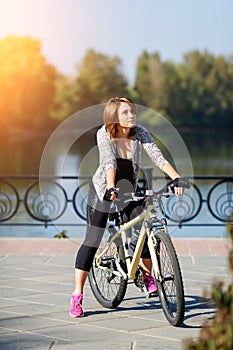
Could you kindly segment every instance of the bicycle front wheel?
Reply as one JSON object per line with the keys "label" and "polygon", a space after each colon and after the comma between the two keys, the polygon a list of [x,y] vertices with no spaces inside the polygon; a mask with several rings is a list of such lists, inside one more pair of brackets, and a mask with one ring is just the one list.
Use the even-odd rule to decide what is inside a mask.
{"label": "bicycle front wheel", "polygon": [[182,277],[179,262],[173,244],[169,235],[161,231],[161,232],[156,233],[153,239],[155,239],[156,254],[160,271],[161,279],[156,279],[159,296],[164,313],[167,319],[171,325],[175,326],[179,326],[183,323],[184,315],[185,304],[184,297],[184,291]]}
{"label": "bicycle front wheel", "polygon": [[[122,301],[125,295],[127,287],[127,280],[120,276],[115,274],[115,272],[119,272],[117,270],[116,258],[124,270],[125,266],[125,261],[123,247],[122,245],[117,247],[114,241],[111,246],[104,256],[101,259],[100,266],[96,266],[95,259],[94,260],[92,267],[88,276],[90,286],[93,293],[98,302],[104,307],[109,308],[116,308]],[[104,237],[99,248],[97,252],[97,256],[103,251],[107,244],[107,239],[108,238]]]}

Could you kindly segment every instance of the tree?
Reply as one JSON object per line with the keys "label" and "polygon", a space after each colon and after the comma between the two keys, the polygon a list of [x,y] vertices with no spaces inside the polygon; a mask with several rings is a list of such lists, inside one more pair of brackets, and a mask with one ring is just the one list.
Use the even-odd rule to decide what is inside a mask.
{"label": "tree", "polygon": [[87,51],[79,70],[79,74],[76,81],[77,85],[77,107],[81,109],[88,106],[106,102],[110,97],[119,96],[123,96],[127,94],[127,82],[121,70],[121,60],[117,57],[108,57],[91,49]]}
{"label": "tree", "polygon": [[233,123],[233,57],[226,58],[222,56],[214,56],[207,52],[201,53],[198,51],[193,51],[186,54],[182,63],[176,64],[170,61],[164,62],[161,61],[158,53],[148,54],[145,50],[138,59],[135,90],[141,98],[141,102],[162,114],[172,121],[176,126],[224,128],[232,127]]}
{"label": "tree", "polygon": [[55,82],[55,94],[53,107],[50,114],[51,114],[52,119],[57,121],[58,122],[62,121],[63,120],[77,111],[77,100],[76,102],[77,96],[77,88],[76,79],[73,77],[68,77],[64,75],[60,74],[59,74]]}
{"label": "tree", "polygon": [[164,87],[165,81],[164,68],[158,53],[154,53],[150,54],[146,51],[143,51],[142,55],[138,59],[136,76],[135,89],[141,98],[141,102],[151,108],[157,111],[161,112],[165,109],[166,103],[166,97],[164,93]]}
{"label": "tree", "polygon": [[49,121],[49,111],[52,106],[55,91],[54,84],[56,76],[56,70],[52,65],[48,64],[40,52],[40,44],[39,40],[33,39],[26,37],[8,36],[0,41],[0,122],[1,130],[19,130],[32,128],[37,129],[45,128]]}
{"label": "tree", "polygon": [[60,75],[56,83],[56,88],[55,107],[53,111],[53,117],[59,120],[65,119],[70,115],[87,107],[106,102],[111,97],[128,95],[128,91],[127,82],[121,70],[121,60],[117,57],[109,57],[90,49],[87,52],[78,68],[77,76],[71,78]]}

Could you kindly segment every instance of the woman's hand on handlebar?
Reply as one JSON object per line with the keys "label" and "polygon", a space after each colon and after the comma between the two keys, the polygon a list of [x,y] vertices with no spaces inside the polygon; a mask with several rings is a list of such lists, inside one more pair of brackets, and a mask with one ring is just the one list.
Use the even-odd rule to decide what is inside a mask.
{"label": "woman's hand on handlebar", "polygon": [[113,201],[117,199],[118,199],[118,193],[119,189],[117,188],[112,188],[114,187],[107,189],[105,195],[104,199],[108,201]]}
{"label": "woman's hand on handlebar", "polygon": [[177,196],[182,196],[184,193],[184,188],[182,187],[174,187],[174,192],[176,195]]}
{"label": "woman's hand on handlebar", "polygon": [[190,188],[190,184],[189,179],[180,177],[181,178],[178,178],[174,179],[172,185],[174,192],[177,196],[182,196],[184,193],[184,189],[186,188]]}

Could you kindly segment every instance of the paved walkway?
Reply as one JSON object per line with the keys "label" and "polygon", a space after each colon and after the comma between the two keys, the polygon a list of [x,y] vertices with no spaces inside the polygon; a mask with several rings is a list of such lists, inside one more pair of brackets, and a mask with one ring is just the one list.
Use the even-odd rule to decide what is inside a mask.
{"label": "paved walkway", "polygon": [[125,299],[116,310],[106,309],[99,305],[92,295],[89,285],[86,285],[85,292],[84,308],[86,317],[79,319],[73,319],[68,315],[70,298],[73,287],[73,269],[75,254],[79,243],[66,239],[61,240],[51,239],[10,239],[0,238],[0,277],[1,281],[0,290],[1,309],[0,320],[0,349],[8,350],[27,349],[51,350],[62,349],[60,350],[82,349],[109,350],[113,349],[122,350],[161,349],[182,350],[184,339],[197,337],[199,333],[204,320],[213,316],[215,309],[203,296],[203,289],[209,290],[214,279],[228,280],[228,262],[227,257],[229,241],[225,239],[174,239],[183,274],[186,306],[184,326],[178,328],[170,326],[163,314],[158,298],[148,299],[142,294],[138,292],[134,285],[129,285],[127,291]]}

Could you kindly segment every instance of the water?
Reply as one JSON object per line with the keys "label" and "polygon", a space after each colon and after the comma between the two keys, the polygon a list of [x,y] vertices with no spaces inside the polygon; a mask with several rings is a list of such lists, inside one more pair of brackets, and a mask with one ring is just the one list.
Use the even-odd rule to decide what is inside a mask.
{"label": "water", "polygon": [[[192,162],[194,175],[233,175],[233,140],[230,132],[214,132],[200,131],[198,132],[187,132],[182,134],[183,139],[189,152]],[[41,156],[49,135],[30,135],[26,137],[11,137],[2,135],[0,140],[1,152],[0,175],[38,175]],[[86,223],[82,220],[78,220],[71,203],[69,203],[65,215],[52,226],[45,228],[42,226],[7,226],[4,224],[0,224],[0,235],[10,237],[52,237],[63,230],[67,231],[68,235],[73,238],[82,236],[85,230],[83,226],[74,227],[61,225],[60,222],[73,223],[82,225]],[[70,149],[63,165],[63,175],[77,176],[77,174],[86,175],[91,175],[96,169],[98,162],[98,155],[94,147],[94,135],[79,139]],[[204,223],[211,222],[213,226],[190,227],[175,228],[171,225],[172,237],[222,237],[226,236],[226,231],[225,226],[218,226],[222,223],[213,218],[207,209],[206,203],[203,203],[201,211],[198,217],[198,222]],[[36,220],[32,220],[21,201],[17,216],[5,223],[20,223],[29,222],[34,225]],[[64,180],[62,184],[66,189],[69,198],[71,198],[74,190],[78,185],[77,181],[73,180],[68,182]],[[56,152],[54,152],[54,171],[56,174],[56,167],[62,161],[59,158],[59,150],[63,151],[64,146],[61,141],[57,145]],[[206,199],[207,194],[213,183],[202,183],[200,180],[198,184],[203,195],[203,199]],[[20,196],[22,200],[25,194],[25,181],[13,180],[17,182],[17,188],[20,188]],[[32,183],[32,180],[27,180],[27,184]]]}

